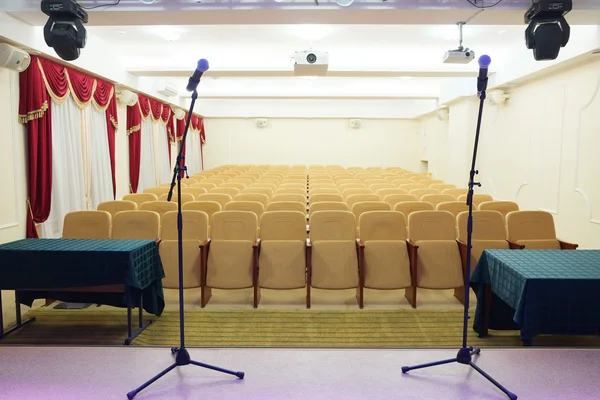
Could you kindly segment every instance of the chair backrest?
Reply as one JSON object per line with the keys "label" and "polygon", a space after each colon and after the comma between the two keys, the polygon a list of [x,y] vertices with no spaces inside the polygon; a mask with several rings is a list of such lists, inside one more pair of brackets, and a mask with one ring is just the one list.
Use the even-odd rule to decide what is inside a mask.
{"label": "chair backrest", "polygon": [[172,201],[171,202],[163,201],[149,201],[151,202],[146,202],[142,204],[139,208],[139,210],[153,211],[157,213],[162,216],[169,211],[173,211],[177,210],[177,203]]}
{"label": "chair backrest", "polygon": [[456,187],[455,185],[442,183],[443,184],[431,184],[429,187],[429,188],[438,190],[443,194],[442,192],[447,189],[455,189]]}
{"label": "chair backrest", "polygon": [[[473,211],[473,240],[483,240],[487,241],[492,240],[496,240],[505,241],[506,237],[506,230],[504,222],[504,217],[497,211],[487,210],[489,211],[477,211]],[[467,233],[468,211],[464,211],[457,215],[458,238],[465,243],[467,242]]]}
{"label": "chair backrest", "polygon": [[[181,197],[181,201],[183,205],[187,202],[193,201],[195,200],[195,196],[193,194],[189,193],[183,193],[182,191]],[[171,202],[177,204],[178,198],[177,193],[173,193],[172,197]],[[168,194],[164,194],[159,197],[159,201],[162,201],[167,202],[168,198]]]}
{"label": "chair backrest", "polygon": [[201,201],[206,202],[204,201],[216,202],[220,204],[223,208],[228,202],[232,201],[232,199],[230,195],[219,193],[205,193],[207,194],[202,194],[196,197],[196,201]]}
{"label": "chair backrest", "polygon": [[423,189],[413,189],[409,191],[409,194],[412,194],[416,196],[420,199],[424,196],[427,195],[435,194],[439,194],[439,191],[438,191],[434,189],[425,188]]}
{"label": "chair backrest", "polygon": [[450,212],[444,211],[436,211],[416,211],[411,213],[408,218],[408,236],[413,242],[417,242],[421,240],[455,240],[457,235],[456,229],[455,218]]}
{"label": "chair backrest", "polygon": [[380,201],[369,201],[356,203],[352,206],[351,210],[355,217],[358,224],[361,215],[366,212],[373,211],[391,211],[391,206],[387,203]]}
{"label": "chair backrest", "polygon": [[309,197],[309,204],[311,204],[319,202],[343,202],[344,198],[339,194],[314,194]]}
{"label": "chair backrest", "polygon": [[301,189],[306,190],[307,184],[306,186],[306,182],[297,182],[292,183],[291,181],[289,182],[287,182],[283,181],[285,182],[281,184],[278,189]]}
{"label": "chair backrest", "polygon": [[298,240],[304,242],[306,238],[306,218],[305,213],[296,211],[268,211],[263,214],[260,221],[261,233],[261,241],[274,240],[280,241],[285,240]]}
{"label": "chair backrest", "polygon": [[136,211],[125,211],[117,213],[113,219],[112,232],[112,239],[118,239],[141,240],[155,240],[159,238],[160,230],[160,216],[157,212],[145,210],[140,210]]}
{"label": "chair backrest", "polygon": [[350,210],[347,204],[343,202],[321,202],[317,203],[313,203],[309,210],[309,215],[317,211],[350,211]]}
{"label": "chair backrest", "polygon": [[154,194],[150,193],[137,193],[133,194],[124,195],[123,200],[127,201],[131,201],[135,202],[138,206],[138,207],[143,203],[149,201],[156,201],[158,200],[158,196]]}
{"label": "chair backrest", "polygon": [[65,215],[63,225],[62,238],[77,239],[109,239],[111,236],[111,226],[112,218],[110,212],[97,210],[95,211],[77,211],[71,212]]}
{"label": "chair backrest", "polygon": [[370,186],[379,184],[383,184],[387,186],[387,187],[391,187],[388,185],[390,185],[393,187],[387,180],[379,178],[375,178],[377,179],[369,179],[364,181],[364,184],[368,187],[370,188]]}
{"label": "chair backrest", "polygon": [[208,182],[209,181],[204,181],[190,185],[190,187],[197,188],[202,188],[208,191],[217,187],[217,184]]}
{"label": "chair backrest", "polygon": [[483,211],[487,210],[491,210],[500,212],[504,218],[510,212],[519,211],[519,207],[517,203],[509,201],[491,201],[487,202],[483,202],[479,204],[478,209]]}
{"label": "chair backrest", "polygon": [[271,192],[266,192],[264,193],[269,195],[272,192],[273,194],[277,191],[278,185],[274,183],[266,183],[258,181],[249,186],[245,191],[249,190],[260,189],[269,189]]}
{"label": "chair backrest", "polygon": [[132,201],[120,200],[115,200],[113,201],[108,201],[100,203],[97,208],[100,211],[108,211],[113,217],[117,212],[124,211],[138,210],[138,204]]}
{"label": "chair backrest", "polygon": [[345,200],[351,210],[353,206],[354,206],[354,204],[362,202],[377,202],[381,201],[380,197],[377,195],[373,193],[369,194],[356,194],[348,196]]}
{"label": "chair backrest", "polygon": [[189,202],[182,205],[182,210],[187,210],[185,211],[191,210],[200,211],[206,213],[208,217],[208,222],[210,226],[212,217],[216,212],[219,212],[223,209],[220,203],[212,201],[192,201],[194,202]]}
{"label": "chair backrest", "polygon": [[312,242],[323,241],[356,240],[356,220],[353,214],[348,211],[318,211],[312,213],[309,220],[310,230],[309,236]]}
{"label": "chair backrest", "polygon": [[[182,217],[183,227],[182,234],[184,240],[197,240],[203,242],[207,240],[208,236],[209,218],[207,214],[201,211],[193,210],[182,210]],[[176,211],[169,211],[164,214],[161,219],[161,240],[178,240],[178,235],[177,226],[178,212]]]}
{"label": "chair backrest", "polygon": [[195,199],[198,195],[202,194],[207,193],[207,189],[198,187],[193,187],[189,186],[191,187],[182,187],[181,192],[182,190],[182,194],[191,194]]}
{"label": "chair backrest", "polygon": [[251,193],[258,194],[262,194],[267,195],[270,200],[274,195],[274,190],[270,188],[260,187],[251,187],[249,188],[244,190],[241,194],[253,194]]}
{"label": "chair backrest", "polygon": [[405,217],[408,220],[411,213],[419,211],[427,211],[434,210],[434,206],[430,203],[419,201],[408,201],[404,202],[397,203],[394,207],[394,211],[401,212]]}
{"label": "chair backrest", "polygon": [[306,214],[306,204],[301,202],[289,201],[278,201],[269,203],[266,209],[267,212],[278,211],[292,211],[301,212]]}
{"label": "chair backrest", "polygon": [[523,240],[543,240],[556,239],[556,234],[554,220],[551,213],[544,211],[514,211],[506,214],[506,224],[508,237],[511,241],[516,242]]}
{"label": "chair backrest", "polygon": [[464,201],[450,201],[448,202],[443,202],[438,204],[435,208],[436,210],[445,211],[451,212],[456,218],[461,212],[468,211],[468,207]]}
{"label": "chair backrest", "polygon": [[420,200],[426,202],[430,203],[435,207],[439,204],[441,203],[454,201],[454,197],[452,195],[436,194],[428,194],[421,197]]}
{"label": "chair backrest", "polygon": [[414,184],[414,182],[413,182],[408,179],[401,178],[397,178],[392,181],[392,185],[393,184],[398,187],[399,187],[410,184]]}
{"label": "chair backrest", "polygon": [[214,214],[211,224],[211,240],[246,240],[254,242],[257,240],[258,228],[258,219],[255,213],[247,211],[222,211]]}
{"label": "chair backrest", "polygon": [[404,189],[394,188],[382,188],[375,191],[375,193],[381,197],[381,199],[385,201],[385,197],[389,195],[400,195],[407,194],[407,193]]}
{"label": "chair backrest", "polygon": [[270,198],[266,194],[258,193],[245,193],[245,192],[238,195],[233,199],[236,201],[250,201],[259,202],[266,208],[270,202]]}
{"label": "chair backrest", "polygon": [[271,200],[271,202],[296,202],[306,204],[306,197],[305,195],[297,194],[275,194]]}
{"label": "chair backrest", "polygon": [[239,194],[240,194],[240,190],[236,188],[230,187],[218,187],[210,190],[209,193],[227,194],[227,195],[231,196],[232,199]]}
{"label": "chair backrest", "polygon": [[371,240],[398,240],[405,241],[407,238],[407,223],[403,213],[392,211],[370,211],[361,214],[358,223],[360,234],[360,238],[363,243]]}
{"label": "chair backrest", "polygon": [[164,194],[169,192],[170,188],[167,186],[158,186],[156,187],[149,187],[144,189],[142,193],[150,193],[154,194],[159,197]]}
{"label": "chair backrest", "polygon": [[341,189],[342,191],[342,196],[346,201],[349,196],[355,195],[368,194],[374,194],[374,192],[368,188],[364,187],[365,188],[355,188]]}
{"label": "chair backrest", "polygon": [[298,194],[306,196],[307,191],[306,188],[280,188],[277,190],[277,194]]}
{"label": "chair backrest", "polygon": [[442,194],[448,194],[454,196],[457,200],[460,195],[466,195],[468,191],[467,189],[459,188],[452,188],[448,189],[444,189],[442,192]]}
{"label": "chair backrest", "polygon": [[[493,201],[493,197],[487,194],[474,194],[473,197],[473,207],[476,209],[481,203],[486,202]],[[462,195],[458,196],[457,200],[460,201],[465,201],[466,203],[467,197],[466,193]]]}
{"label": "chair backrest", "polygon": [[245,184],[240,182],[234,181],[228,181],[228,182],[220,186],[222,188],[234,188],[238,190],[239,191],[241,191],[247,188],[248,185]]}
{"label": "chair backrest", "polygon": [[226,204],[224,208],[225,211],[235,211],[233,210],[242,211],[247,211],[255,213],[257,216],[257,220],[260,221],[261,217],[264,212],[265,208],[263,204],[259,202],[253,201],[233,201]]}
{"label": "chair backrest", "polygon": [[357,180],[352,180],[344,179],[346,180],[341,180],[337,182],[337,186],[342,193],[343,193],[344,190],[353,189],[367,189],[367,186],[363,183]]}
{"label": "chair backrest", "polygon": [[417,189],[425,189],[427,188],[425,185],[416,183],[412,182],[414,183],[408,184],[404,184],[399,186],[399,188],[403,189],[409,193],[409,195],[411,191]]}
{"label": "chair backrest", "polygon": [[387,195],[383,198],[384,202],[388,203],[393,208],[397,203],[410,201],[411,202],[419,201],[419,198],[417,196],[409,194],[389,194],[391,195]]}

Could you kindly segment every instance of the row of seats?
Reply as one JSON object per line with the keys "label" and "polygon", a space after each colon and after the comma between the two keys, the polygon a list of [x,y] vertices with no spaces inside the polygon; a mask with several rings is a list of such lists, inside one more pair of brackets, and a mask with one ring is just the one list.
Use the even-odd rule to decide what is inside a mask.
{"label": "row of seats", "polygon": [[[311,232],[307,240],[305,233],[305,213],[292,211],[265,212],[261,218],[260,239],[256,214],[246,211],[222,211],[214,214],[209,238],[208,215],[200,211],[189,210],[183,212],[184,288],[201,288],[202,307],[209,301],[212,289],[235,289],[254,288],[254,306],[258,307],[261,288],[285,290],[306,287],[306,305],[310,308],[310,289],[356,289],[359,306],[363,308],[364,288],[385,290],[405,289],[405,296],[414,308],[417,303],[417,288],[438,289],[454,289],[456,298],[463,302],[466,252],[467,212],[458,214],[458,233],[454,216],[446,211],[417,211],[410,214],[408,221],[402,213],[391,211],[371,211],[362,214],[357,222],[353,214],[346,211],[319,211],[310,215]],[[118,213],[113,217],[106,211],[82,211],[68,214],[65,219],[63,238],[78,238],[148,239],[157,240],[166,276],[162,284],[167,288],[178,288],[177,213],[171,210],[161,217],[153,211],[127,211]],[[578,246],[556,240],[552,215],[541,211],[522,211],[508,213],[506,220],[509,225],[508,240],[503,216],[498,211],[474,211],[474,232],[472,250],[472,266],[476,263],[484,249],[516,249],[531,248],[574,249]]]}

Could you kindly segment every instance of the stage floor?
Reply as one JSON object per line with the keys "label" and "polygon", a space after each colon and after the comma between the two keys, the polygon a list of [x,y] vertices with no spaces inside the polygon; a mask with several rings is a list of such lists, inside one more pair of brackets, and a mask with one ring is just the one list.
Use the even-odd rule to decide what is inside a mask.
{"label": "stage floor", "polygon": [[[136,396],[138,400],[203,399],[239,399],[248,400],[287,399],[327,400],[352,399],[448,399],[506,399],[504,395],[475,371],[464,365],[452,364],[401,374],[400,366],[453,357],[456,352],[444,350],[312,350],[266,349],[193,349],[189,351],[194,360],[246,372],[245,380],[192,366],[182,367],[173,371]],[[89,400],[126,399],[126,394],[173,362],[169,349],[113,347],[79,348],[0,348],[0,399]],[[600,373],[600,350],[550,349],[483,350],[476,363],[523,400],[587,400],[600,399],[597,378]]]}

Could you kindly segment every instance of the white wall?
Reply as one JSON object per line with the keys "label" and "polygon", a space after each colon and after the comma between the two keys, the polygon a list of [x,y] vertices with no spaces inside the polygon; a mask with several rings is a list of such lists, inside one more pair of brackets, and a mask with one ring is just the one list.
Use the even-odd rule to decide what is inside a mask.
{"label": "white wall", "polygon": [[410,120],[362,120],[362,126],[359,130],[349,128],[347,119],[321,119],[277,118],[269,119],[267,128],[257,128],[254,119],[219,118],[205,118],[206,142],[204,149],[205,168],[209,169],[224,164],[335,164],[347,166],[398,166],[410,169],[418,170],[420,165],[418,123]]}
{"label": "white wall", "polygon": [[27,170],[25,162],[25,130],[17,121],[19,92],[18,73],[0,68],[0,141],[2,145],[0,149],[0,189],[2,194],[0,198],[0,243],[21,239],[25,237],[26,229],[26,215],[27,210],[26,203],[27,195],[26,178]]}
{"label": "white wall", "polygon": [[[541,209],[554,213],[559,238],[581,244],[581,248],[600,248],[600,135],[597,127],[600,126],[600,62],[594,62],[538,80],[511,90],[512,97],[508,102],[499,106],[485,105],[477,167],[480,172],[479,179],[483,185],[477,192],[491,194],[497,199],[517,201],[522,209]],[[477,100],[472,98],[451,105],[448,126],[435,122],[436,115],[421,119],[421,129],[427,129],[428,137],[438,138],[428,142],[429,162],[435,175],[452,183],[464,185],[469,172],[477,109]]]}

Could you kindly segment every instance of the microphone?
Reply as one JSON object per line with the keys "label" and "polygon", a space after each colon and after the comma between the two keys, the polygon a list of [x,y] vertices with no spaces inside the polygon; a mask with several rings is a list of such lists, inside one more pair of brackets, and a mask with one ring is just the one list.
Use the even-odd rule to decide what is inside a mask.
{"label": "microphone", "polygon": [[479,74],[477,80],[477,87],[478,95],[485,91],[487,88],[488,78],[487,73],[488,75],[488,68],[491,62],[491,57],[487,55],[483,55],[478,58],[479,70]]}
{"label": "microphone", "polygon": [[206,72],[209,68],[209,62],[205,59],[200,59],[197,64],[196,69],[193,74],[189,79],[186,89],[189,92],[194,92],[196,89],[204,72]]}

